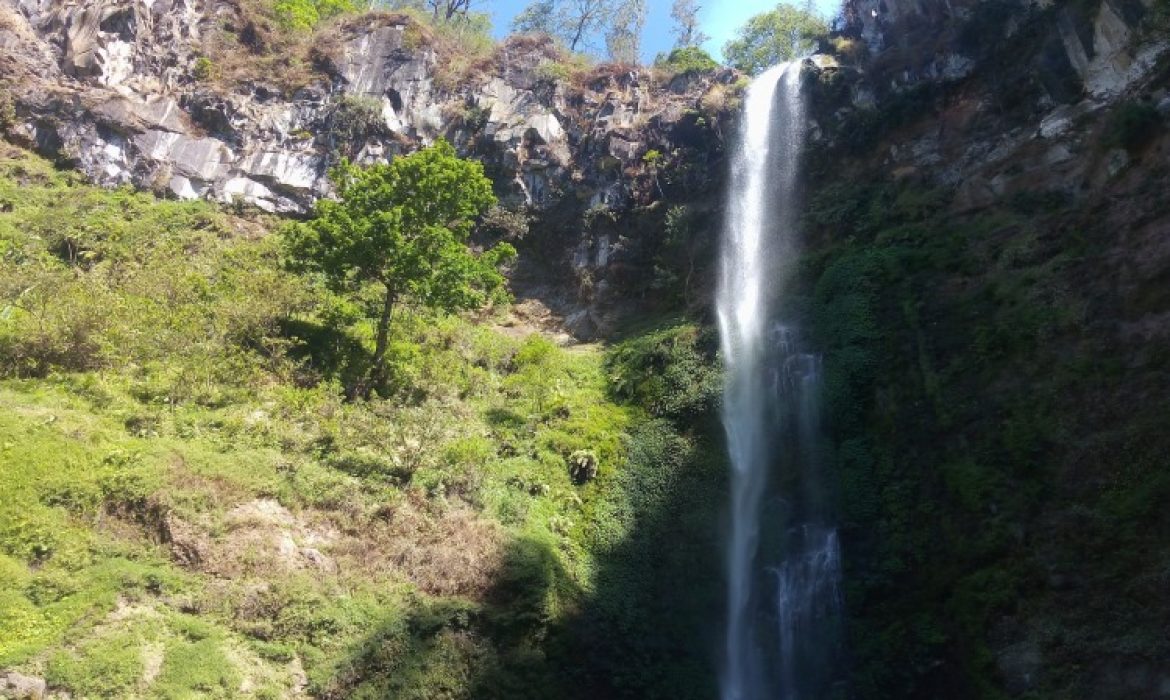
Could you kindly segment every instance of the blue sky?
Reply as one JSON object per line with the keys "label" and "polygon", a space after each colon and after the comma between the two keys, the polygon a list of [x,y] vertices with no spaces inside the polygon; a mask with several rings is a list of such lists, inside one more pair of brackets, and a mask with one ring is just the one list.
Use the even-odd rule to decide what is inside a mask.
{"label": "blue sky", "polygon": [[[720,49],[751,16],[770,9],[776,5],[776,0],[700,0],[702,7],[700,17],[703,30],[713,38],[705,47],[718,59]],[[669,50],[672,46],[670,9],[673,0],[647,0],[649,11],[643,43],[643,59],[650,62],[657,53]],[[507,33],[512,18],[528,4],[529,0],[481,0],[478,9],[487,6],[492,16],[496,34],[501,36]],[[816,0],[818,11],[827,17],[831,17],[840,6],[842,0]]]}

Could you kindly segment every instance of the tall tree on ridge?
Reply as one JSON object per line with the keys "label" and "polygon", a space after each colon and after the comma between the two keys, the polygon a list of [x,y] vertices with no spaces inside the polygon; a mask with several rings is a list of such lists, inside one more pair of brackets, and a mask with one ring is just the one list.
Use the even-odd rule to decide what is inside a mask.
{"label": "tall tree on ridge", "polygon": [[675,23],[673,31],[676,37],[675,48],[681,48],[699,46],[710,39],[709,35],[703,32],[699,26],[698,14],[702,7],[696,0],[674,0],[671,12],[671,16]]}
{"label": "tall tree on ridge", "polygon": [[471,9],[472,0],[426,0],[426,7],[431,10],[433,18],[436,22],[441,21],[448,22],[458,17],[466,17]]}
{"label": "tall tree on ridge", "polygon": [[533,33],[541,33],[559,37],[560,29],[559,7],[556,0],[536,0],[521,11],[513,20],[511,26],[513,32],[522,34]]}
{"label": "tall tree on ridge", "polygon": [[569,0],[564,7],[564,37],[570,51],[576,51],[583,48],[591,35],[606,25],[607,15],[611,10],[611,0]]}
{"label": "tall tree on ridge", "polygon": [[633,64],[638,62],[641,45],[641,37],[645,24],[647,10],[645,0],[623,0],[614,9],[606,34],[606,46],[611,60],[617,63]]}
{"label": "tall tree on ridge", "polygon": [[571,51],[584,51],[594,47],[593,42],[600,33],[608,34],[615,9],[615,0],[536,0],[529,5],[513,20],[512,27],[514,31],[525,33],[530,32],[546,33],[558,39]]}
{"label": "tall tree on ridge", "polygon": [[757,74],[773,65],[801,57],[809,53],[815,48],[817,39],[829,31],[825,21],[815,14],[789,4],[781,3],[772,10],[750,18],[746,24],[737,31],[737,37],[726,44],[723,50],[724,56],[730,64],[748,73]]}

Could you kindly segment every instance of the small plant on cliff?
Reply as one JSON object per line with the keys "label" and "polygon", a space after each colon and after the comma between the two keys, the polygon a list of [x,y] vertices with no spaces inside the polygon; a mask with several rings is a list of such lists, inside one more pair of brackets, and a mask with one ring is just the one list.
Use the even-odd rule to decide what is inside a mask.
{"label": "small plant on cliff", "polygon": [[1106,145],[1115,148],[1123,148],[1131,152],[1138,151],[1154,137],[1162,125],[1162,118],[1152,103],[1143,101],[1130,101],[1122,104],[1116,109],[1109,122],[1104,138]]}
{"label": "small plant on cliff", "polygon": [[337,100],[328,116],[327,137],[331,151],[336,155],[343,154],[348,148],[351,156],[369,136],[385,126],[381,103],[377,99],[361,96],[344,95]]}
{"label": "small plant on cliff", "polygon": [[310,221],[291,225],[285,232],[287,252],[293,269],[320,273],[334,290],[356,294],[370,284],[379,288],[380,303],[376,312],[376,342],[369,379],[371,389],[384,385],[390,321],[397,305],[407,301],[446,311],[479,307],[503,294],[503,277],[497,268],[516,253],[506,242],[477,255],[466,246],[475,219],[496,203],[490,181],[483,173],[482,164],[459,158],[450,144],[440,139],[435,145],[388,163],[364,169],[344,162],[330,173],[341,201],[319,200]]}
{"label": "small plant on cliff", "polygon": [[192,75],[197,81],[204,82],[212,80],[217,77],[219,71],[213,61],[207,57],[203,56],[196,59],[192,69]]}
{"label": "small plant on cliff", "polygon": [[0,133],[10,128],[16,124],[17,118],[14,104],[11,96],[6,90],[0,89]]}

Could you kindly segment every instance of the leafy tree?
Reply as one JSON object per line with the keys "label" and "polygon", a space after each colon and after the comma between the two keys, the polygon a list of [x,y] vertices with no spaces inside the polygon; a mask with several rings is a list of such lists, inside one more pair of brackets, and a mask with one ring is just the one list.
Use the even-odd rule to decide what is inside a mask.
{"label": "leafy tree", "polygon": [[559,28],[558,6],[555,0],[537,0],[526,7],[513,19],[511,27],[514,33],[541,33],[557,37]]}
{"label": "leafy tree", "polygon": [[713,59],[708,53],[698,46],[684,46],[673,50],[666,56],[659,54],[656,60],[656,64],[680,74],[685,73],[698,73],[712,71],[719,68],[720,64]]}
{"label": "leafy tree", "polygon": [[702,6],[695,0],[674,0],[671,12],[671,16],[675,24],[673,32],[676,37],[675,48],[697,47],[709,40],[711,38],[699,28],[698,14]]}
{"label": "leafy tree", "polygon": [[611,9],[611,0],[568,0],[562,5],[561,20],[563,38],[571,51],[576,51],[580,48],[584,48],[584,44],[591,35],[605,26]]}
{"label": "leafy tree", "polygon": [[797,58],[811,51],[815,46],[815,40],[829,31],[826,23],[812,12],[785,4],[779,4],[775,9],[752,17],[738,32],[738,37],[724,45],[724,56],[733,66],[752,74],[758,74],[770,66]]}
{"label": "leafy tree", "polygon": [[354,292],[370,283],[381,286],[382,303],[377,319],[376,345],[370,377],[372,388],[384,383],[389,327],[396,304],[407,299],[428,307],[450,311],[478,307],[503,294],[503,278],[498,266],[515,255],[515,249],[504,242],[478,255],[469,250],[467,242],[475,220],[497,202],[481,163],[459,158],[450,144],[440,139],[434,145],[388,163],[363,168],[344,162],[330,173],[340,200],[319,200],[310,221],[291,225],[286,231],[286,249],[293,269],[321,273],[334,290]]}
{"label": "leafy tree", "polygon": [[471,9],[472,0],[426,0],[426,6],[431,10],[434,21],[449,22],[458,17],[466,17]]}

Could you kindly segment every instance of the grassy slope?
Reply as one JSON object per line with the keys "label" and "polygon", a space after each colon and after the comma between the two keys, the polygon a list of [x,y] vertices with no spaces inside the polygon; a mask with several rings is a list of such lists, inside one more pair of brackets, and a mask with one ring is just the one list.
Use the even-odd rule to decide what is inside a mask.
{"label": "grassy slope", "polygon": [[[51,685],[83,697],[453,697],[566,696],[595,692],[652,696],[674,683],[686,694],[701,694],[711,679],[686,615],[665,624],[673,639],[647,638],[674,595],[709,600],[710,583],[677,592],[670,577],[710,564],[710,542],[701,536],[722,469],[699,437],[681,434],[668,419],[707,412],[713,375],[694,329],[682,326],[628,342],[617,355],[599,347],[559,348],[537,335],[519,339],[502,332],[500,313],[480,321],[407,313],[396,326],[393,349],[397,394],[386,399],[345,403],[340,383],[367,363],[370,330],[356,306],[280,269],[277,237],[263,235],[264,223],[230,218],[201,203],[160,202],[143,195],[91,188],[29,155],[8,148],[0,160],[0,482],[0,666],[45,676]],[[585,450],[598,459],[597,479],[578,485],[569,476],[568,457]],[[646,379],[677,360],[682,367],[667,384]],[[616,402],[608,376],[622,377],[618,392],[651,408]],[[682,540],[667,553],[657,534]]]}

